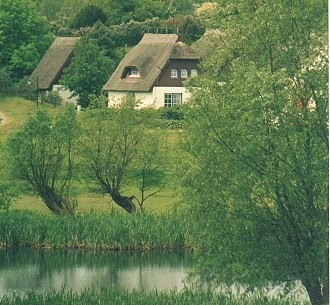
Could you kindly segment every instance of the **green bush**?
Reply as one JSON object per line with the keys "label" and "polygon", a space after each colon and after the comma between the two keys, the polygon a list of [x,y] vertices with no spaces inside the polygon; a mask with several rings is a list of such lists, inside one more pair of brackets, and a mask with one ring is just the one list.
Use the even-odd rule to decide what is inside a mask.
{"label": "green bush", "polygon": [[161,116],[163,119],[170,120],[183,120],[184,118],[184,114],[182,109],[180,106],[176,106],[174,107],[170,107],[162,108],[161,112]]}

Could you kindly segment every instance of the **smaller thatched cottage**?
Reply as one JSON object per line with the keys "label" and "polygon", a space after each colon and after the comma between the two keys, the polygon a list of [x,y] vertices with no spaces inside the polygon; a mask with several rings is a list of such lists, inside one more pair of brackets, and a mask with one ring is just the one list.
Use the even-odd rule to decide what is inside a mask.
{"label": "smaller thatched cottage", "polygon": [[145,34],[140,42],[127,53],[103,88],[108,92],[108,103],[109,107],[114,106],[122,101],[122,98],[128,93],[134,94],[137,100],[141,102],[141,107],[148,106],[153,106],[157,108],[174,106],[182,104],[190,97],[190,93],[184,86],[184,82],[190,77],[196,76],[198,73],[199,56],[193,49],[179,40],[178,35],[174,34]]}
{"label": "smaller thatched cottage", "polygon": [[63,70],[67,67],[71,60],[73,55],[73,48],[79,37],[57,37],[47,51],[36,68],[33,72],[30,77],[31,82],[35,85],[39,93],[39,98],[45,99],[50,91],[58,91],[61,97],[64,102],[72,102],[76,103],[76,98],[72,97],[71,99],[71,92],[63,88],[59,83]]}

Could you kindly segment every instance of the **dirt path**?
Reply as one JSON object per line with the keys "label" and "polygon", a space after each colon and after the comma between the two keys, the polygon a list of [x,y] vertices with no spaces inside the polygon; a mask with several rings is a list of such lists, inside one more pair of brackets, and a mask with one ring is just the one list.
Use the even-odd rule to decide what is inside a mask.
{"label": "dirt path", "polygon": [[6,120],[4,119],[6,118],[4,114],[0,112],[0,125],[4,125]]}

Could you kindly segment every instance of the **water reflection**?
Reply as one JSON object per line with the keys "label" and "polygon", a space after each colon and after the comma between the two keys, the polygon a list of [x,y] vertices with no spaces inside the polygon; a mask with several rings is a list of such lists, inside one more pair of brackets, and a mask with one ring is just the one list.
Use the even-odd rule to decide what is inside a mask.
{"label": "water reflection", "polygon": [[189,253],[181,252],[166,253],[160,252],[143,253],[125,252],[97,253],[77,251],[55,251],[23,249],[0,250],[0,296],[14,292],[22,292],[33,289],[41,291],[55,289],[60,289],[64,286],[78,292],[84,289],[94,287],[94,288],[109,287],[120,290],[131,290],[136,289],[148,291],[155,289],[161,290],[180,289],[184,288],[184,280],[192,264],[192,257]]}

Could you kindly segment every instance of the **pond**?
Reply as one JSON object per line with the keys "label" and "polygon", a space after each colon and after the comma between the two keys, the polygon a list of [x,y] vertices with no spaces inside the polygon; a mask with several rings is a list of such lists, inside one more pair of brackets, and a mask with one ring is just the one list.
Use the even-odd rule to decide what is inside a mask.
{"label": "pond", "polygon": [[[186,287],[192,288],[187,279],[188,273],[193,267],[193,258],[191,252],[127,252],[96,252],[73,250],[42,250],[15,248],[9,249],[0,249],[0,296],[26,292],[32,290],[38,291],[67,289],[77,292],[90,288],[98,289],[103,288],[109,288],[126,291],[138,290],[149,291],[157,289],[158,291],[171,290],[175,289],[179,291]],[[306,292],[299,282],[288,290],[285,284],[281,285],[269,286],[262,291],[265,295],[276,297],[288,297],[305,302],[308,298]],[[219,287],[216,291],[238,296],[246,293],[248,289],[238,284]]]}
{"label": "pond", "polygon": [[59,290],[64,287],[76,292],[92,287],[97,289],[103,287],[129,291],[134,289],[148,291],[156,289],[161,290],[183,289],[185,285],[184,281],[192,265],[192,254],[185,252],[150,252],[146,253],[126,252],[94,252],[47,250],[19,249],[1,249],[0,254],[0,297],[6,294],[17,293],[33,290],[42,291],[55,289]]}

